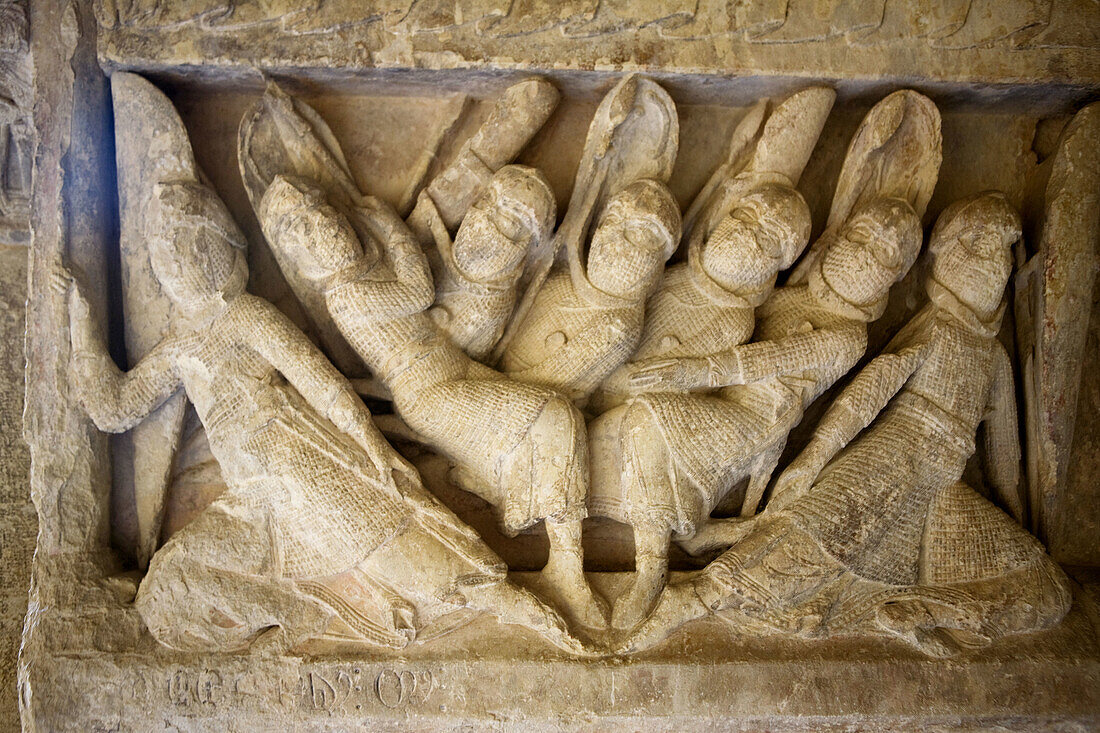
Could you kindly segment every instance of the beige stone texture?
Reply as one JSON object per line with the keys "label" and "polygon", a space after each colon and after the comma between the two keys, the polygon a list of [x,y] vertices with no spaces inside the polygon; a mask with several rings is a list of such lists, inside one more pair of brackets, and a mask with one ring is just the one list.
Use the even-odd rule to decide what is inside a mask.
{"label": "beige stone texture", "polygon": [[3,579],[3,588],[0,594],[0,722],[0,730],[18,730],[18,710],[16,702],[16,680],[17,658],[27,606],[31,558],[33,554],[37,529],[37,518],[30,500],[28,488],[30,456],[20,430],[23,406],[23,345],[26,281],[27,248],[23,246],[0,246],[0,575]]}
{"label": "beige stone texture", "polygon": [[[36,141],[26,317],[26,435],[34,509],[18,532],[39,528],[17,674],[19,712],[24,730],[848,730],[923,729],[1089,730],[1100,726],[1100,587],[1094,563],[1095,344],[1095,114],[1100,75],[1097,5],[1087,0],[967,0],[924,3],[916,15],[903,2],[543,0],[325,0],[43,0],[28,6],[35,134],[22,136],[24,112],[0,118],[0,213],[21,194],[25,140]],[[665,352],[704,319],[677,313],[679,272],[708,277],[695,293],[732,319],[726,344]],[[485,288],[501,296],[457,325],[439,312]],[[751,420],[695,409],[697,394],[744,408]],[[646,408],[604,436],[599,421],[636,403]],[[0,523],[0,562],[19,571]],[[0,309],[3,330],[19,329],[21,310]],[[0,305],[21,298],[0,275]],[[710,465],[745,448],[734,470]],[[773,440],[738,439],[743,424]]]}

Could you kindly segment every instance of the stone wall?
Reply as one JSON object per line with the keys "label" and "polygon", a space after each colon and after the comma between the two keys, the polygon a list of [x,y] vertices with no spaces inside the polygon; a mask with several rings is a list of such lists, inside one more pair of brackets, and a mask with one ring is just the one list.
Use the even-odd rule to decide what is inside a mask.
{"label": "stone wall", "polygon": [[25,311],[27,288],[27,268],[33,127],[30,120],[31,86],[27,26],[23,3],[11,0],[0,2],[0,578],[4,579],[0,591],[0,731],[18,730],[16,683],[17,662],[38,523],[29,494],[30,454],[22,435]]}
{"label": "stone wall", "polygon": [[28,486],[30,455],[21,433],[23,401],[24,335],[27,252],[25,246],[0,246],[0,577],[4,578],[0,592],[0,731],[18,730],[18,711],[16,701],[16,668],[24,617],[27,609],[27,592],[37,529],[37,518],[29,497]]}
{"label": "stone wall", "polygon": [[[551,182],[559,199],[566,199],[579,143],[599,95],[626,69],[650,72],[684,105],[685,139],[723,114],[731,127],[739,107],[821,77],[838,88],[843,109],[826,132],[814,190],[832,190],[845,142],[870,103],[892,88],[913,84],[942,104],[950,180],[931,205],[936,212],[952,199],[996,184],[1019,206],[1048,121],[1094,97],[1100,86],[1098,23],[1073,18],[1072,10],[1096,13],[1096,4],[1069,0],[942,3],[951,12],[914,29],[895,0],[867,3],[775,1],[754,5],[707,0],[667,3],[659,14],[648,0],[563,0],[553,5],[537,0],[421,0],[371,3],[372,14],[350,0],[294,3],[239,0],[41,0],[31,8],[33,45],[37,134],[33,249],[30,277],[26,434],[31,451],[20,441],[26,249],[0,246],[0,566],[10,598],[3,601],[0,683],[10,694],[20,627],[34,533],[41,526],[21,670],[20,705],[28,730],[277,729],[593,729],[846,729],[920,728],[1087,729],[1100,720],[1100,626],[1094,575],[1078,575],[1073,608],[1059,626],[957,661],[929,660],[888,641],[856,638],[807,642],[765,637],[707,619],[656,651],[633,658],[574,659],[549,649],[533,635],[483,617],[443,638],[396,654],[321,640],[298,656],[266,648],[246,654],[184,654],[156,645],[131,603],[137,576],[108,540],[108,524],[121,521],[110,505],[110,445],[77,407],[68,371],[67,313],[50,284],[62,259],[90,286],[93,311],[107,315],[119,226],[107,72],[129,70],[145,74],[168,93],[196,142],[195,154],[234,215],[247,206],[231,149],[242,106],[261,93],[261,69],[317,104],[340,135],[372,132],[366,109],[391,122],[418,105],[452,113],[448,95],[461,91],[482,106],[507,76],[533,70],[549,75],[566,96],[557,135],[576,134],[575,156],[563,158]],[[1081,435],[1093,440],[1094,389],[1082,395]],[[605,572],[592,581],[608,597],[621,590],[624,574]],[[15,719],[13,694],[0,698],[0,727]],[[562,154],[550,147],[530,153],[530,164]],[[36,516],[28,504],[27,473],[30,452]],[[399,204],[409,185],[377,192]],[[672,190],[689,200],[701,179]],[[821,220],[828,201],[809,200]]]}

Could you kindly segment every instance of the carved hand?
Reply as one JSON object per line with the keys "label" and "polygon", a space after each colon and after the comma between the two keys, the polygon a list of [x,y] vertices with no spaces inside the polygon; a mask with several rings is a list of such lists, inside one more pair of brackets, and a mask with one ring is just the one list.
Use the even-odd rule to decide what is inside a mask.
{"label": "carved hand", "polygon": [[625,366],[629,385],[633,389],[649,391],[682,391],[705,388],[714,386],[714,380],[709,362],[705,359],[697,358],[683,358],[679,359],[655,359],[639,361]]}

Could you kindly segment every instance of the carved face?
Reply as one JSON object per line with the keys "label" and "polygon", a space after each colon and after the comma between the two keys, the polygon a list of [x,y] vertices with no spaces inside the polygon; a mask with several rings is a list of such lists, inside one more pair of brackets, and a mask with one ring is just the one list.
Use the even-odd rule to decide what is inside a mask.
{"label": "carved face", "polygon": [[1021,229],[1018,215],[1000,194],[981,194],[954,204],[943,212],[933,232],[930,248],[934,255],[932,274],[935,280],[952,291],[956,297],[982,318],[989,316],[999,308],[1012,267],[1010,247],[1020,237]]}
{"label": "carved face", "polygon": [[481,198],[469,209],[455,238],[453,252],[455,264],[464,276],[475,282],[494,282],[507,279],[518,272],[531,240],[532,233],[517,215],[502,206],[495,206],[488,198]]}
{"label": "carved face", "polygon": [[777,240],[767,236],[756,236],[759,224],[754,211],[747,207],[738,207],[722,218],[705,242],[701,257],[702,265],[707,274],[726,289],[735,292],[742,290],[755,290],[778,272],[780,260]]}
{"label": "carved face", "polygon": [[313,279],[322,279],[362,259],[363,251],[356,234],[347,220],[332,207],[325,203],[301,208],[285,218],[282,237],[287,241],[300,243],[298,247],[288,253],[306,277]]}
{"label": "carved face", "polygon": [[907,203],[894,199],[877,199],[859,207],[835,235],[824,235],[831,237],[822,256],[822,275],[832,289],[850,303],[862,306],[871,304],[884,297],[891,284],[903,277],[915,259],[921,243],[921,233],[918,219]]}
{"label": "carved face", "polygon": [[312,280],[323,279],[362,259],[364,255],[358,236],[345,217],[327,204],[319,191],[301,182],[279,176],[274,180],[261,201],[260,216],[265,235],[274,247],[292,261],[302,275]]}
{"label": "carved face", "polygon": [[[197,312],[216,300],[226,299],[243,292],[247,278],[247,269],[240,235],[221,203],[204,187],[187,184],[158,185],[156,215],[165,227],[149,241],[150,264],[161,286],[172,302],[186,312]],[[197,210],[204,214],[196,216],[193,212]]]}
{"label": "carved face", "polygon": [[742,198],[734,209],[722,219],[709,235],[702,251],[702,265],[709,275],[730,291],[756,290],[782,269],[789,266],[805,246],[810,232],[810,218],[808,208],[799,194],[791,189],[778,186],[768,185],[754,191]]}
{"label": "carved face", "polygon": [[626,188],[610,200],[591,239],[587,267],[588,278],[595,287],[606,293],[625,298],[645,298],[656,284],[666,261],[671,255],[679,238],[680,221],[678,208],[665,187],[653,181],[641,181]]}

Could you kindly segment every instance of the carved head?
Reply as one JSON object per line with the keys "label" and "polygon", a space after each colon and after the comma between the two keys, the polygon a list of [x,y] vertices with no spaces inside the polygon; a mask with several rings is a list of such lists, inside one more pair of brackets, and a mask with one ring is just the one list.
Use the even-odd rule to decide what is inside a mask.
{"label": "carved head", "polygon": [[487,189],[468,210],[456,235],[453,250],[455,264],[464,276],[476,282],[494,282],[516,278],[527,254],[551,235],[556,214],[556,203],[549,185],[541,173],[527,166],[509,165],[500,169],[492,178]]}
{"label": "carved head", "polygon": [[196,313],[219,301],[223,302],[243,292],[247,281],[247,266],[245,256],[245,240],[221,200],[208,187],[192,182],[158,183],[154,190],[152,215],[156,223],[149,244],[150,264],[164,292],[186,314]]}
{"label": "carved head", "polygon": [[830,238],[825,247],[821,262],[821,272],[826,283],[845,300],[857,306],[870,305],[885,297],[891,285],[906,274],[916,259],[922,240],[922,232],[919,219],[909,204],[901,199],[877,198],[860,205],[838,230],[824,235]]}
{"label": "carved head", "polygon": [[631,184],[611,198],[602,212],[591,240],[587,264],[587,275],[593,286],[608,294],[624,298],[644,298],[656,287],[664,265],[675,249],[680,237],[681,218],[678,206],[665,185],[653,180],[645,179]]}
{"label": "carved head", "polygon": [[984,321],[999,309],[1012,267],[1011,245],[1021,237],[1021,217],[1000,192],[984,192],[954,202],[941,213],[934,227],[930,240],[929,250],[932,255],[932,277]]}
{"label": "carved head", "polygon": [[754,189],[738,200],[734,208],[709,232],[701,251],[701,263],[708,276],[730,291],[756,290],[780,270],[789,267],[801,252],[808,240],[811,227],[810,212],[802,196],[790,187],[773,184],[765,184]]}
{"label": "carved head", "polygon": [[258,212],[263,232],[269,243],[298,269],[299,273],[311,280],[320,280],[364,259],[364,251],[357,234],[346,218],[327,203],[324,193],[304,179],[279,175],[275,177],[262,198]]}

